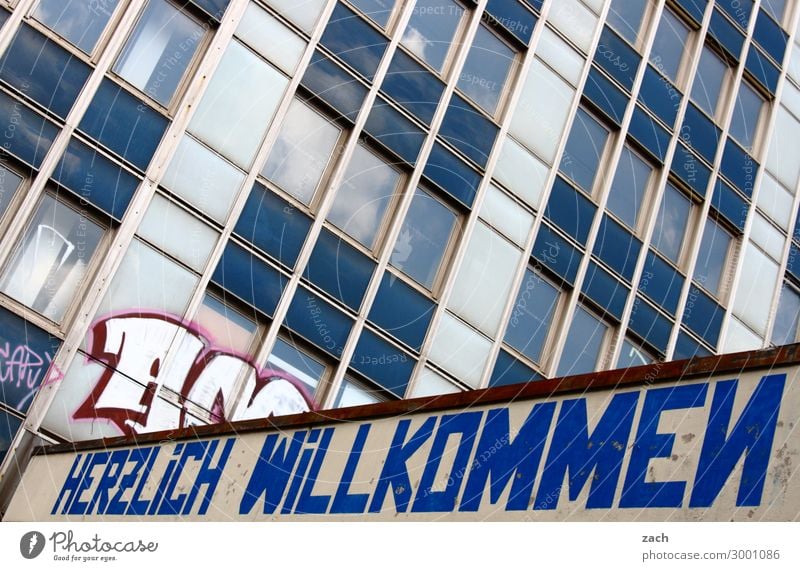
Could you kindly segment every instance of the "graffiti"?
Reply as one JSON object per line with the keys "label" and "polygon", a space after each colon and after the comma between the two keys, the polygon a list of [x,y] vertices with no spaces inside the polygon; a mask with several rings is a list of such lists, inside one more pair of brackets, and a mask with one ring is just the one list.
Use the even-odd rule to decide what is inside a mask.
{"label": "graffiti", "polygon": [[[72,415],[73,421],[106,419],[125,436],[167,428],[183,427],[193,423],[188,413],[192,405],[210,412],[211,421],[240,420],[303,412],[313,409],[313,402],[300,381],[284,371],[260,368],[248,357],[215,345],[212,336],[197,325],[168,314],[135,311],[107,316],[92,324],[86,345],[88,353],[85,365],[101,365],[102,371],[92,384],[92,390]],[[181,408],[172,407],[157,396],[170,392],[178,398]]]}
{"label": "graffiti", "polygon": [[18,395],[19,401],[7,403],[19,410],[25,409],[35,394],[40,384],[50,384],[61,378],[61,374],[56,367],[52,367],[52,371],[48,374],[51,367],[52,357],[50,353],[46,351],[41,354],[26,344],[12,344],[7,341],[0,343],[0,383],[3,393],[7,396],[13,394]]}

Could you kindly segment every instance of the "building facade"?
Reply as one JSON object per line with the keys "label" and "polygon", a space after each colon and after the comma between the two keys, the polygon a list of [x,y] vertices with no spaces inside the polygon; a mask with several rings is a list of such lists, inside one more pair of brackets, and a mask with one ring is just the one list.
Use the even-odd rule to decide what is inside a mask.
{"label": "building facade", "polygon": [[797,231],[800,122],[800,52],[796,30],[800,11],[792,0],[192,0],[0,0],[0,117],[3,153],[0,165],[0,439],[5,477],[36,443],[80,440],[430,395],[711,354],[763,348],[796,341],[800,308],[800,235]]}

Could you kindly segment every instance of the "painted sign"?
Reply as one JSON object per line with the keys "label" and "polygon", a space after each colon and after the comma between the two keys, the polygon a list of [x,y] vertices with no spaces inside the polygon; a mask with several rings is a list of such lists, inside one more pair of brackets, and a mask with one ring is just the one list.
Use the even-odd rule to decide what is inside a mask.
{"label": "painted sign", "polygon": [[209,427],[204,437],[156,435],[145,443],[107,442],[74,450],[58,450],[34,456],[5,516],[8,520],[241,520],[304,519],[604,520],[800,520],[800,435],[795,428],[800,412],[800,365],[793,364],[773,369],[752,370],[726,375],[709,373],[689,380],[645,380],[637,385],[617,385],[625,371],[601,374],[605,388],[580,390],[564,394],[542,393],[537,384],[552,392],[551,382],[447,396],[440,399],[398,402],[409,413],[389,415],[390,407],[378,405],[321,414],[310,413],[270,423],[233,425],[225,432]]}

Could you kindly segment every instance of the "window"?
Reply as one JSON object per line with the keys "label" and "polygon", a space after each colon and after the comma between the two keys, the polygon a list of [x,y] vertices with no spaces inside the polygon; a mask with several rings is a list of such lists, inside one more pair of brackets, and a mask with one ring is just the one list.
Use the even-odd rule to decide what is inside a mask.
{"label": "window", "polygon": [[547,339],[559,299],[560,290],[530,269],[527,269],[514,306],[505,335],[504,342],[513,347],[535,362],[539,362]]}
{"label": "window", "polygon": [[580,108],[574,120],[560,166],[560,170],[585,191],[591,195],[609,136],[609,131],[598,121],[582,108]]}
{"label": "window", "polygon": [[385,28],[390,18],[394,4],[394,0],[350,0],[348,1],[376,23],[383,28]]}
{"label": "window", "polygon": [[418,188],[415,193],[391,256],[390,263],[430,290],[434,288],[444,256],[453,237],[457,222],[457,214],[423,189]]}
{"label": "window", "polygon": [[197,22],[175,6],[165,0],[150,0],[145,8],[112,70],[130,83],[164,106],[168,106],[183,76],[191,61],[204,34],[203,27]]}
{"label": "window", "polygon": [[606,208],[627,225],[635,231],[653,168],[626,145],[622,152],[612,184]]}
{"label": "window", "polygon": [[411,17],[402,37],[403,45],[438,72],[442,72],[445,67],[451,44],[458,30],[464,15],[465,11],[460,5],[451,0],[418,0],[413,9]]}
{"label": "window", "polygon": [[598,369],[598,362],[603,351],[606,334],[610,328],[598,318],[581,306],[577,306],[557,370],[558,377],[594,371]]}
{"label": "window", "polygon": [[710,293],[719,297],[722,290],[729,252],[733,241],[732,235],[716,222],[710,218],[706,220],[694,275],[694,281],[702,286]]}
{"label": "window", "polygon": [[312,356],[307,352],[299,348],[294,344],[283,339],[277,338],[271,354],[267,362],[267,366],[285,372],[301,381],[311,395],[317,393],[320,383],[326,378],[327,366],[323,361]]}
{"label": "window", "polygon": [[778,346],[793,343],[797,338],[798,325],[800,321],[800,295],[797,290],[787,284],[784,284],[781,292],[779,304],[772,333],[771,343]]}
{"label": "window", "polygon": [[689,27],[669,9],[665,9],[662,14],[651,51],[650,60],[655,67],[674,82],[678,82],[681,65],[684,55],[687,51],[690,32]]}
{"label": "window", "polygon": [[495,115],[502,96],[507,78],[514,62],[515,52],[508,45],[495,35],[485,26],[480,26],[477,31],[460,76],[458,83],[459,89],[468,97],[491,115]]}
{"label": "window", "polygon": [[616,368],[623,369],[654,363],[656,359],[651,353],[644,349],[637,343],[626,337],[623,341],[620,355],[617,363]]}
{"label": "window", "polygon": [[786,11],[787,0],[762,0],[761,7],[766,11],[779,23],[783,22],[783,17]]}
{"label": "window", "polygon": [[386,400],[381,394],[376,391],[368,389],[364,384],[345,377],[343,380],[333,404],[333,408],[337,408],[372,404]]}
{"label": "window", "polygon": [[757,130],[762,108],[765,102],[764,98],[751,86],[746,82],[742,80],[734,109],[730,127],[730,135],[740,143],[747,150],[751,152],[756,142]]}
{"label": "window", "polygon": [[607,23],[632,44],[636,45],[640,35],[641,27],[648,0],[612,0],[607,19]]}
{"label": "window", "polygon": [[16,194],[22,183],[23,177],[2,164],[0,164],[0,219],[3,216]]}
{"label": "window", "polygon": [[248,354],[258,331],[258,325],[255,320],[248,317],[215,295],[206,293],[194,319],[196,323],[212,334],[215,346],[239,352],[243,354]]}
{"label": "window", "polygon": [[667,183],[656,220],[652,238],[652,246],[678,266],[680,261],[683,245],[692,207],[692,200],[670,183]]}
{"label": "window", "polygon": [[91,260],[103,237],[105,230],[102,226],[87,218],[84,214],[46,193],[42,198],[35,213],[0,280],[0,290],[15,299],[54,321],[61,322],[76,292],[86,276]]}
{"label": "window", "polygon": [[715,118],[720,101],[720,95],[723,91],[723,86],[729,67],[719,55],[707,45],[704,44],[696,73],[694,77],[690,98],[713,118]]}
{"label": "window", "polygon": [[120,0],[40,0],[33,12],[32,17],[46,26],[87,54],[91,54],[117,6]]}
{"label": "window", "polygon": [[327,219],[369,249],[375,247],[379,231],[401,180],[401,174],[384,160],[362,145],[358,145],[347,167],[342,184],[336,192],[336,196]]}
{"label": "window", "polygon": [[331,160],[342,130],[306,104],[295,98],[289,109],[261,174],[306,205],[310,203]]}

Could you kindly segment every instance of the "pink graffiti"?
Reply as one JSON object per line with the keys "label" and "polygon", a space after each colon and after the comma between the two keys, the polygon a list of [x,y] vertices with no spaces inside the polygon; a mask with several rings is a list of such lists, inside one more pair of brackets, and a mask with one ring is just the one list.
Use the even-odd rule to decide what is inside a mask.
{"label": "pink graffiti", "polygon": [[[171,315],[158,312],[133,311],[109,315],[94,322],[87,340],[88,363],[93,361],[104,366],[89,395],[72,415],[74,420],[107,419],[127,436],[151,430],[147,423],[158,424],[152,418],[161,414],[165,404],[155,395],[170,391],[176,395],[182,406],[176,424],[180,427],[188,426],[191,403],[210,412],[212,421],[238,420],[304,412],[315,408],[302,382],[284,371],[273,369],[261,369],[248,357],[216,345],[211,335],[199,326]],[[243,391],[237,381],[243,374],[245,378]]]}
{"label": "pink graffiti", "polygon": [[25,344],[12,345],[8,342],[0,344],[0,384],[24,389],[28,391],[16,404],[10,403],[19,410],[24,409],[28,403],[36,394],[43,376],[44,380],[41,384],[42,388],[59,380],[64,377],[56,366],[52,365],[52,357],[48,351],[41,355]]}

